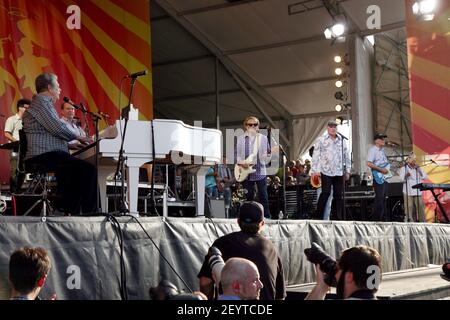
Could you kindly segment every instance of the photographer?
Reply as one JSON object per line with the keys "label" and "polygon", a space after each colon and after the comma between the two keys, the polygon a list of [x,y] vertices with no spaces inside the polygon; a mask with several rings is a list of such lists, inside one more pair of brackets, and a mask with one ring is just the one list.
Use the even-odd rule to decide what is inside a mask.
{"label": "photographer", "polygon": [[255,300],[259,299],[260,291],[263,287],[256,264],[246,259],[240,258],[230,258],[225,264],[221,273],[221,282],[223,290],[223,294],[219,296],[219,300]]}
{"label": "photographer", "polygon": [[381,255],[374,249],[367,246],[357,246],[344,250],[337,262],[323,251],[319,246],[314,243],[312,248],[304,250],[308,260],[316,264],[316,285],[304,300],[323,300],[331,286],[336,286],[337,295],[339,299],[352,300],[371,300],[376,299],[375,294],[381,281]]}
{"label": "photographer", "polygon": [[[228,234],[217,239],[212,245],[219,250],[224,262],[233,257],[238,257],[247,259],[251,261],[256,265],[261,277],[261,281],[264,286],[261,291],[260,299],[264,300],[285,299],[286,293],[282,264],[277,252],[271,241],[260,234],[264,225],[264,209],[262,205],[256,202],[245,202],[241,205],[238,220],[241,231]],[[198,275],[199,279],[200,291],[207,295],[208,299],[212,299],[214,295],[214,279],[210,263],[211,253],[205,256],[204,262]]]}

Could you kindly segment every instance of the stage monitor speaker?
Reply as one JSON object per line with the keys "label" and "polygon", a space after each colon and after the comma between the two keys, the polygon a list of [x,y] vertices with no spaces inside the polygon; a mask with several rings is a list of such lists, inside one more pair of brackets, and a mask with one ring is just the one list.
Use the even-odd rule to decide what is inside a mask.
{"label": "stage monitor speaker", "polygon": [[212,199],[210,200],[211,204],[211,217],[214,218],[227,218],[226,213],[225,203],[224,199]]}
{"label": "stage monitor speaker", "polygon": [[397,182],[393,183],[388,183],[387,189],[387,193],[388,197],[403,197],[403,183],[401,182]]}

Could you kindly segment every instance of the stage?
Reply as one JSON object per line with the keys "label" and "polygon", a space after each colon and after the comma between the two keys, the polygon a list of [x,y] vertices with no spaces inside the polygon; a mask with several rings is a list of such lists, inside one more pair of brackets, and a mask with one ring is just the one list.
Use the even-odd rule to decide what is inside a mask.
{"label": "stage", "polygon": [[[1,216],[0,221],[0,265],[1,299],[8,299],[9,291],[7,285],[9,255],[16,249],[23,246],[42,246],[50,251],[53,266],[41,296],[45,298],[56,292],[59,299],[120,299],[120,254],[118,238],[112,223],[104,217],[11,217]],[[302,252],[315,241],[334,257],[345,248],[360,244],[368,245],[377,249],[383,257],[383,272],[390,272],[418,268],[431,264],[442,265],[450,255],[450,224],[431,224],[388,222],[381,223],[348,221],[344,222],[304,220],[271,220],[266,223],[264,234],[274,243],[282,258],[287,285],[291,286],[313,282],[313,267]],[[137,219],[164,255],[192,289],[198,290],[197,274],[208,248],[217,237],[239,229],[235,219],[175,218],[146,217]],[[183,289],[182,283],[162,258],[139,224],[130,217],[118,217],[123,233],[128,299],[148,299],[148,288],[156,286],[161,278],[167,278]]]}

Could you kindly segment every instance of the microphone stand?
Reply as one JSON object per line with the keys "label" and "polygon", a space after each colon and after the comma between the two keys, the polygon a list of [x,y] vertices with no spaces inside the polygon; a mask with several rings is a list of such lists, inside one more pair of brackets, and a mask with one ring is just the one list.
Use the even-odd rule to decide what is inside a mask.
{"label": "microphone stand", "polygon": [[286,220],[288,218],[287,214],[286,195],[286,183],[285,166],[287,158],[287,156],[284,150],[280,144],[279,146],[282,156],[282,166],[283,184],[283,216]]}
{"label": "microphone stand", "polygon": [[90,130],[87,119],[87,115],[88,111],[87,110],[81,102],[80,101],[81,112],[82,110],[86,126],[87,136],[90,136]]}
{"label": "microphone stand", "polygon": [[[421,183],[422,179],[423,181],[423,177],[422,173],[420,174],[421,178],[419,182],[419,170],[421,170],[421,166],[422,167],[426,166],[432,163],[434,163],[434,161],[430,160],[427,161],[430,163],[426,163],[422,165],[417,165],[413,168],[416,172],[416,184]],[[417,202],[422,201],[421,196],[420,194],[420,200],[419,197],[419,188],[417,188],[416,191],[416,198]],[[419,221],[419,206],[418,202],[416,207],[417,215],[417,221]],[[425,216],[425,212],[423,213]],[[425,208],[423,209],[425,210]]]}
{"label": "microphone stand", "polygon": [[[99,142],[98,143],[99,135],[99,129],[98,125],[99,121],[101,118],[100,116],[92,112],[87,110],[82,103],[80,103],[81,109],[84,115],[85,121],[87,128],[87,136],[90,137],[89,124],[88,126],[87,119],[87,114],[89,114],[91,118],[95,125],[95,153],[94,158],[95,164],[96,178],[98,182],[99,168],[98,170],[99,164],[99,146],[98,148]],[[97,193],[96,202],[96,207],[97,213],[102,211],[101,210],[100,198]]]}
{"label": "microphone stand", "polygon": [[137,77],[131,77],[131,87],[129,95],[128,104],[124,109],[122,109],[122,115],[125,121],[124,125],[124,129],[122,133],[121,140],[121,145],[119,151],[119,158],[117,164],[115,175],[116,180],[120,171],[121,175],[121,190],[119,208],[119,213],[124,215],[129,212],[129,209],[126,202],[125,197],[124,187],[125,183],[124,176],[124,165],[125,161],[124,152],[124,145],[126,134],[127,127],[129,116],[127,112],[123,112],[125,110],[130,110],[132,95],[134,87]]}
{"label": "microphone stand", "polygon": [[[283,207],[283,217],[287,219],[286,194],[286,182],[285,171],[285,167],[287,156],[287,155],[283,148],[281,144],[277,143],[279,144],[277,144],[281,152],[282,158],[282,179]],[[272,128],[268,127],[268,134],[269,148],[271,148],[271,143],[272,139],[275,141],[275,139],[272,138],[271,134],[271,129]]]}
{"label": "microphone stand", "polygon": [[[345,197],[346,189],[346,178],[345,180],[347,169],[346,162],[344,158],[344,139],[347,140],[349,139],[342,134],[338,132],[336,132],[341,138],[342,142],[341,147],[341,152],[342,168],[343,174],[342,178],[343,183],[342,202],[342,217],[345,222],[347,217],[346,212],[346,195]],[[334,195],[334,190],[333,193]]]}

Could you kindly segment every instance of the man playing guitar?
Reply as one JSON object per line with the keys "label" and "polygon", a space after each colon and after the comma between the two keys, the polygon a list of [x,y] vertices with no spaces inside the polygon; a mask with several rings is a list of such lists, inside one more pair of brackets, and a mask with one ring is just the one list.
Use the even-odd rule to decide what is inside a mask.
{"label": "man playing guitar", "polygon": [[388,178],[390,166],[386,156],[384,148],[385,144],[385,139],[388,137],[384,134],[378,133],[374,136],[374,143],[375,145],[370,148],[368,152],[367,163],[368,167],[372,169],[373,181],[374,188],[375,194],[375,206],[374,221],[381,221],[385,218],[386,214],[386,207],[387,185],[386,178]]}
{"label": "man playing guitar", "polygon": [[245,133],[237,138],[236,151],[236,156],[237,164],[235,168],[236,181],[243,181],[243,188],[247,191],[246,195],[247,201],[253,201],[255,184],[257,187],[259,200],[264,208],[264,217],[271,218],[270,214],[268,201],[266,164],[270,161],[271,151],[267,137],[259,133],[259,119],[253,116],[250,116],[245,119],[244,124],[246,130]]}

